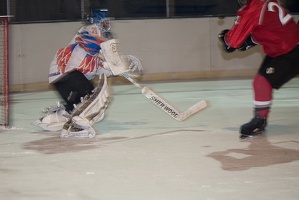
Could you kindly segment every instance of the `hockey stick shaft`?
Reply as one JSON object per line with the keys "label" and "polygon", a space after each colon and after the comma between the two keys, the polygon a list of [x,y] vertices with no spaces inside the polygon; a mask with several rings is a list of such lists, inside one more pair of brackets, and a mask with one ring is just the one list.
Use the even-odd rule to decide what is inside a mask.
{"label": "hockey stick shaft", "polygon": [[185,111],[184,112],[180,112],[163,99],[157,94],[148,88],[144,86],[141,85],[135,81],[125,73],[122,73],[123,78],[124,77],[136,86],[140,88],[143,95],[154,103],[154,104],[165,112],[170,116],[176,120],[179,121],[183,121],[190,117],[192,115],[203,109],[207,106],[207,103],[203,100],[197,103],[190,107]]}

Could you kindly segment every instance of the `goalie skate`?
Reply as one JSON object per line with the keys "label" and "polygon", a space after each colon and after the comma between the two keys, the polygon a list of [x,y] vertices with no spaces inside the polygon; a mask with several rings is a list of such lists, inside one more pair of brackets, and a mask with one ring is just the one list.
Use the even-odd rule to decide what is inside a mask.
{"label": "goalie skate", "polygon": [[44,116],[39,119],[36,120],[31,124],[37,126],[45,130],[52,132],[62,130],[63,126],[70,118],[70,114],[66,111],[64,106],[59,102],[57,102],[57,105],[49,107],[43,110]]}
{"label": "goalie skate", "polygon": [[93,124],[100,121],[104,118],[104,113],[108,105],[109,101],[109,95],[107,83],[107,78],[105,75],[101,75],[100,80],[97,86],[94,90],[92,94],[81,98],[81,103],[74,105],[75,108],[71,115],[71,117],[69,121],[65,123],[61,132],[61,138],[68,137],[90,137],[88,138],[94,137],[96,133],[92,127]]}
{"label": "goalie skate", "polygon": [[77,116],[76,116],[72,118],[72,122],[71,124],[67,123],[64,126],[61,132],[61,133],[60,137],[63,138],[73,137],[78,138],[91,138],[95,137],[96,133],[94,129],[90,126],[88,122],[81,118]]}

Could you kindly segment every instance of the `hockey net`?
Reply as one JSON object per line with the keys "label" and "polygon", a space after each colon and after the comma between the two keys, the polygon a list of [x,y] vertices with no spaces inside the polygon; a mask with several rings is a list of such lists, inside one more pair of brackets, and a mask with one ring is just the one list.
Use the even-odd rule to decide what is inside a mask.
{"label": "hockey net", "polygon": [[9,120],[8,99],[9,90],[8,85],[9,85],[8,78],[8,17],[6,17],[0,16],[0,129],[2,129],[9,126]]}

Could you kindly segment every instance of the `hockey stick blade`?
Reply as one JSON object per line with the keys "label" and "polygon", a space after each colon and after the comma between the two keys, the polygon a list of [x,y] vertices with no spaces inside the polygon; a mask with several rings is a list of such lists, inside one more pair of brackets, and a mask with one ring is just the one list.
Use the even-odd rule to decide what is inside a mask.
{"label": "hockey stick blade", "polygon": [[174,119],[178,121],[183,121],[190,117],[190,116],[207,107],[207,103],[203,100],[197,103],[190,107],[185,111],[184,112],[180,112],[168,103],[157,94],[148,88],[139,84],[125,73],[122,73],[123,78],[124,77],[137,87],[140,88],[143,95],[150,100],[157,106]]}
{"label": "hockey stick blade", "polygon": [[198,102],[192,106],[187,109],[186,111],[179,113],[179,115],[176,119],[179,121],[183,121],[185,120],[194,114],[207,107],[207,102],[204,100],[202,100]]}
{"label": "hockey stick blade", "polygon": [[180,112],[168,103],[158,95],[147,87],[143,87],[142,90],[142,94],[145,96],[161,109],[173,118],[178,121],[183,121],[199,111],[207,107],[207,105],[206,101],[203,100],[197,103],[190,107],[185,111],[184,112]]}

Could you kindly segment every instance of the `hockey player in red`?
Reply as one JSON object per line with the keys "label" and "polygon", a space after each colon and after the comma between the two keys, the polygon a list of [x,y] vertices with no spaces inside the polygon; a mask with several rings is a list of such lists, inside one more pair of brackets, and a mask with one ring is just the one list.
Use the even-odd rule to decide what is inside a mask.
{"label": "hockey player in red", "polygon": [[247,123],[241,126],[240,131],[241,139],[255,136],[262,133],[267,125],[267,120],[273,98],[272,93],[273,88],[278,89],[292,78],[299,74],[299,26],[294,20],[292,16],[279,0],[247,0],[243,6],[238,12],[233,27],[229,30],[223,30],[219,35],[219,40],[223,46],[226,52],[232,52],[236,50],[244,51],[256,45],[261,45],[266,55],[257,73],[254,78],[252,83],[254,94],[254,117]]}

